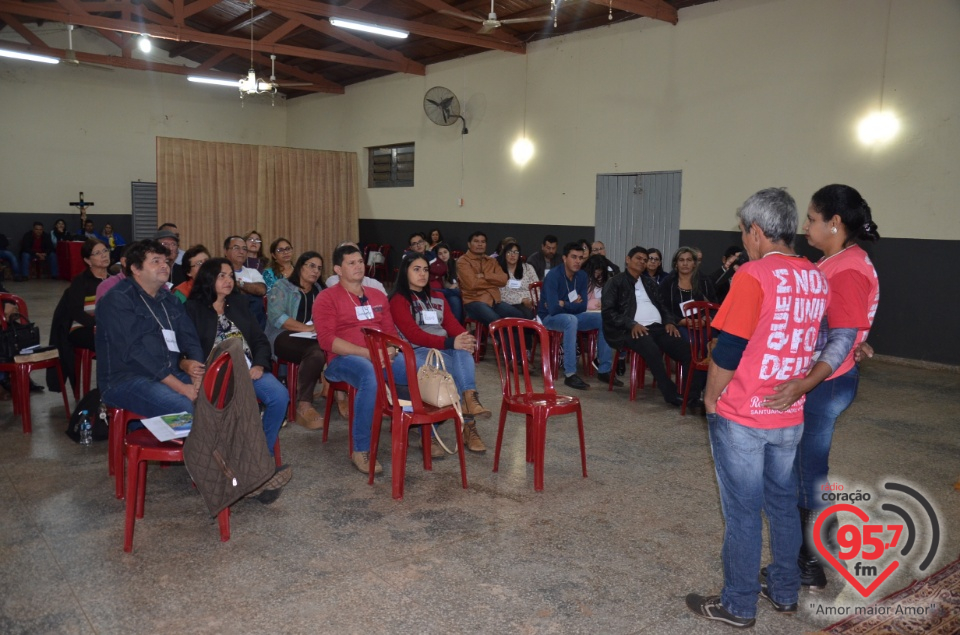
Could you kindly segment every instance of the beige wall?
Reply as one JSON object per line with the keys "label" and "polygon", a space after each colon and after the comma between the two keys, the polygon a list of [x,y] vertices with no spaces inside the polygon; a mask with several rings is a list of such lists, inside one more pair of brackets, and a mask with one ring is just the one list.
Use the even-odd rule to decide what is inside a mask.
{"label": "beige wall", "polygon": [[[683,169],[682,229],[732,229],[734,209],[753,191],[771,185],[787,185],[803,205],[815,189],[830,182],[846,182],[860,189],[875,211],[882,234],[896,237],[960,239],[960,178],[956,175],[960,162],[960,4],[953,0],[892,0],[883,103],[901,116],[904,128],[898,139],[884,148],[866,148],[856,140],[855,123],[879,103],[889,0],[725,0],[681,11],[678,26],[640,20],[534,44],[526,57],[493,52],[429,67],[427,77],[395,76],[347,88],[346,95],[307,97],[289,103],[287,144],[362,152],[368,146],[414,141],[417,147],[416,188],[362,191],[361,218],[430,220],[476,218],[497,222],[577,224],[593,223],[596,174]],[[445,128],[429,123],[421,108],[423,93],[434,84],[448,86],[463,100],[470,133],[461,138],[458,125]],[[526,134],[537,144],[537,156],[523,170],[511,164],[508,150],[522,129],[526,76]],[[455,203],[463,195],[464,209]]]}
{"label": "beige wall", "polygon": [[[803,202],[818,186],[840,180],[860,189],[874,208],[882,234],[897,237],[959,239],[960,93],[960,4],[954,0],[893,0],[887,53],[885,104],[901,115],[905,128],[895,143],[880,149],[863,148],[855,138],[855,122],[879,102],[888,0],[724,0],[682,11],[677,27],[642,19],[532,45],[526,57],[493,52],[428,67],[427,77],[394,76],[346,88],[346,95],[304,97],[275,108],[260,102],[244,106],[231,90],[189,85],[183,77],[118,70],[112,72],[0,60],[0,212],[68,214],[67,204],[82,189],[100,213],[129,211],[129,181],[155,179],[155,136],[165,136],[360,152],[367,146],[414,141],[417,146],[417,187],[393,190],[367,191],[365,171],[361,182],[361,218],[448,220],[478,218],[495,222],[592,224],[596,174],[683,169],[683,229],[730,229],[734,207],[759,187],[784,184]],[[445,128],[430,123],[422,112],[422,94],[434,84],[452,88],[464,103],[471,134],[461,137],[458,125]],[[510,146],[522,131],[525,95],[527,135],[538,145],[535,159],[522,170],[509,161]]]}
{"label": "beige wall", "polygon": [[[243,143],[282,145],[286,131],[286,108],[271,108],[269,102],[247,103],[242,109],[238,93],[229,89],[191,84],[183,76],[61,64],[54,66],[0,58],[0,211],[65,216],[76,212],[67,203],[76,200],[79,191],[96,204],[91,213],[130,214],[130,182],[156,180],[155,137],[163,136]],[[117,51],[96,50],[101,40],[82,30],[75,31],[75,45],[79,49],[113,54]],[[16,39],[6,27],[1,35],[5,39]]]}

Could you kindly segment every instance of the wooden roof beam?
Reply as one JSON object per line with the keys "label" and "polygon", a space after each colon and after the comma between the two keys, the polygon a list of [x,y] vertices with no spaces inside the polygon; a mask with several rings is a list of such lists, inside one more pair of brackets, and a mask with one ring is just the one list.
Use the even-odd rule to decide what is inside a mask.
{"label": "wooden roof beam", "polygon": [[315,19],[296,12],[279,9],[274,12],[293,22],[301,24],[315,31],[339,40],[349,45],[381,58],[406,63],[414,67],[418,67],[425,72],[425,66],[406,57],[401,52],[385,49],[370,41],[352,34],[348,31],[332,26],[328,21]]}
{"label": "wooden roof beam", "polygon": [[404,30],[424,37],[454,42],[485,49],[498,50],[524,55],[526,48],[524,43],[516,44],[505,42],[481,35],[468,33],[430,25],[420,22],[398,19],[367,12],[306,0],[259,0],[259,5],[276,10],[285,9],[305,14],[326,17],[336,17]]}
{"label": "wooden roof beam", "polygon": [[[11,12],[15,14],[59,22],[129,33],[145,33],[153,37],[177,41],[187,41],[232,48],[249,48],[249,41],[242,38],[206,33],[183,27],[141,23],[89,15],[77,15],[55,6],[16,2],[12,0],[0,0],[0,12]],[[262,44],[255,42],[253,48],[262,52],[279,54],[318,60],[325,62],[376,69],[385,71],[424,75],[425,71],[421,65],[322,51],[303,47],[280,44]]]}
{"label": "wooden roof beam", "polygon": [[674,25],[678,24],[678,10],[664,0],[587,0],[587,1],[606,8],[612,4],[613,9],[621,10],[641,16],[664,21]]}

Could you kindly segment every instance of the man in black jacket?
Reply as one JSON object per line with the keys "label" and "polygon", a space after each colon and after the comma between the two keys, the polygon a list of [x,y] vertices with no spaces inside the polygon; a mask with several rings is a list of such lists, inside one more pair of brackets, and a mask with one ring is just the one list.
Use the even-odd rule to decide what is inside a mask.
{"label": "man in black jacket", "polygon": [[[33,260],[45,261],[54,259],[54,247],[50,235],[45,231],[42,223],[38,221],[33,224],[33,230],[25,233],[20,242],[20,249],[21,259],[20,268],[21,280],[25,280],[29,274],[31,264]],[[55,272],[55,267],[51,267],[51,274]]]}
{"label": "man in black jacket", "polygon": [[[663,363],[663,353],[682,363],[686,373],[690,372],[691,354],[689,343],[682,338],[660,298],[656,284],[651,278],[641,275],[645,269],[648,253],[643,247],[636,246],[629,251],[626,260],[626,270],[610,279],[604,287],[601,298],[602,321],[604,337],[612,348],[628,348],[638,353],[643,357],[667,403],[677,406],[682,405],[682,397],[678,392],[677,386],[667,373]],[[703,386],[703,377],[700,372],[694,375],[688,407],[699,407],[699,394]]]}

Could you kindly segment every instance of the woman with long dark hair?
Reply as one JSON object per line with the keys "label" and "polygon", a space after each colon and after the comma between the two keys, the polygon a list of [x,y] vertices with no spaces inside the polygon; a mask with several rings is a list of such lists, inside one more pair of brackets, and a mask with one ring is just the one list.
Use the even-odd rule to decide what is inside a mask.
{"label": "woman with long dark hair", "polygon": [[647,277],[652,278],[656,283],[659,286],[668,275],[663,268],[663,256],[661,251],[655,248],[650,248],[648,251],[648,258],[646,268],[642,274]]}
{"label": "woman with long dark hair", "polygon": [[613,276],[613,272],[609,268],[608,261],[604,255],[598,254],[594,254],[583,263],[582,268],[587,273],[588,279],[588,299],[587,310],[593,311],[601,309],[601,294],[604,286],[609,279]]}
{"label": "woman with long dark hair", "polygon": [[674,323],[686,338],[687,320],[684,316],[682,308],[689,301],[701,301],[716,302],[716,295],[713,285],[708,276],[700,275],[697,263],[697,251],[690,247],[680,247],[676,252],[672,261],[673,269],[660,285],[660,293],[664,306],[671,312]]}
{"label": "woman with long dark hair", "polygon": [[232,264],[224,258],[212,258],[203,263],[196,275],[191,293],[185,305],[186,312],[194,323],[204,355],[208,356],[216,344],[228,338],[240,338],[250,366],[249,372],[257,397],[265,406],[262,419],[267,446],[272,456],[279,431],[284,420],[289,400],[286,388],[271,374],[265,371],[271,364],[270,342],[249,310],[246,298],[235,292],[236,286]]}
{"label": "woman with long dark hair", "polygon": [[263,272],[264,283],[266,284],[268,292],[278,280],[289,277],[292,274],[294,267],[292,263],[293,259],[293,249],[291,243],[286,239],[281,237],[273,241],[270,246],[270,251],[271,263]]}
{"label": "woman with long dark hair", "polygon": [[317,251],[307,251],[298,258],[288,277],[277,280],[268,294],[267,323],[266,333],[278,359],[299,364],[297,392],[296,423],[308,429],[320,429],[324,424],[322,417],[313,406],[313,394],[326,363],[326,358],[315,337],[309,338],[294,336],[298,333],[316,333],[312,324],[312,308],[317,295],[325,288],[322,280],[323,258]]}
{"label": "woman with long dark hair", "polygon": [[182,262],[184,273],[186,280],[172,289],[174,294],[181,302],[185,303],[191,292],[193,287],[195,277],[204,263],[212,257],[204,245],[194,245],[185,251]]}
{"label": "woman with long dark hair", "polygon": [[464,421],[463,437],[465,448],[475,452],[484,452],[485,447],[476,429],[475,418],[489,419],[492,413],[480,404],[476,388],[475,369],[473,357],[476,341],[453,316],[442,294],[429,288],[429,264],[423,255],[409,251],[403,257],[395,288],[390,298],[390,309],[396,327],[401,336],[412,344],[417,358],[417,367],[422,366],[431,348],[439,349],[447,369],[453,378],[462,397]]}
{"label": "woman with long dark hair", "polygon": [[436,261],[430,265],[430,288],[442,293],[449,306],[451,311],[458,322],[463,323],[463,309],[462,298],[457,279],[456,261],[452,259],[450,246],[442,242],[435,246]]}
{"label": "woman with long dark hair", "polygon": [[532,266],[520,261],[522,253],[519,244],[514,240],[503,245],[497,259],[503,271],[508,274],[508,284],[500,288],[501,301],[511,305],[518,309],[526,319],[534,319],[536,310],[530,290],[530,285],[539,281]]}
{"label": "woman with long dark hair", "polygon": [[[805,393],[803,434],[795,457],[795,470],[798,474],[799,502],[803,539],[798,561],[803,586],[825,588],[826,580],[811,533],[819,513],[826,505],[822,498],[822,486],[828,482],[828,460],[836,421],[855,399],[859,381],[859,368],[855,358],[855,349],[866,341],[879,303],[879,284],[877,274],[867,254],[856,241],[877,241],[880,237],[869,206],[857,190],[847,185],[834,184],[823,187],[813,195],[803,228],[809,244],[824,253],[817,264],[827,279],[830,291],[829,300],[817,345],[818,361],[807,376],[778,386],[776,394],[767,398],[766,406],[782,410],[788,408]],[[827,521],[828,534],[836,532],[836,515]]]}

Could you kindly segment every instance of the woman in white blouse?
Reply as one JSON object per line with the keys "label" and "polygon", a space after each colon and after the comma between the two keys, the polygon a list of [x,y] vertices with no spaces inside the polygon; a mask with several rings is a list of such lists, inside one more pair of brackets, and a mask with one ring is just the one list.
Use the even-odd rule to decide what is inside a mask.
{"label": "woman in white blouse", "polygon": [[530,291],[530,285],[539,281],[533,266],[520,262],[521,254],[520,246],[515,242],[511,242],[504,244],[497,258],[502,268],[508,274],[508,282],[506,286],[500,288],[501,300],[517,308],[528,319],[533,319],[536,313],[536,309]]}

